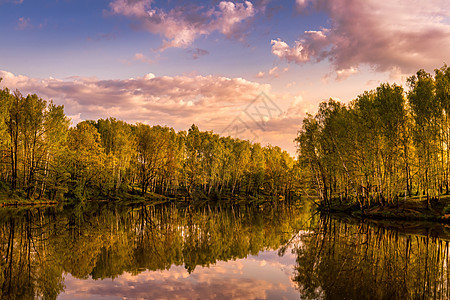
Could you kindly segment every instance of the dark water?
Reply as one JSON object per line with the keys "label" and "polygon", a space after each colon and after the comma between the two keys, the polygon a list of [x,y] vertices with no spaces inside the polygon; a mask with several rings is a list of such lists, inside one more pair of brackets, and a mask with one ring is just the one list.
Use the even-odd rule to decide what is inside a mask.
{"label": "dark water", "polygon": [[86,204],[71,208],[0,209],[0,299],[175,299],[426,299],[448,299],[448,229],[440,225],[411,226],[404,224],[380,225],[313,215],[308,204],[247,207],[205,207],[198,209],[177,208],[173,206],[156,207],[148,206],[131,207],[106,204]]}

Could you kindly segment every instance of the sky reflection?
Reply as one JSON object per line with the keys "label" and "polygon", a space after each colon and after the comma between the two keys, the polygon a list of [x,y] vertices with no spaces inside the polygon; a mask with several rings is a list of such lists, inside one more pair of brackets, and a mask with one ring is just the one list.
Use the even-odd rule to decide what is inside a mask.
{"label": "sky reflection", "polygon": [[227,262],[222,261],[208,267],[197,267],[191,274],[182,266],[172,266],[170,270],[156,271],[145,271],[139,274],[135,275],[126,272],[114,279],[95,280],[90,277],[85,280],[75,278],[69,274],[66,274],[65,283],[65,291],[59,295],[59,299],[203,299],[298,299],[299,295],[291,279],[295,262],[295,256],[290,249],[282,257],[278,256],[277,251],[265,251],[256,256],[249,256],[243,259],[231,260]]}

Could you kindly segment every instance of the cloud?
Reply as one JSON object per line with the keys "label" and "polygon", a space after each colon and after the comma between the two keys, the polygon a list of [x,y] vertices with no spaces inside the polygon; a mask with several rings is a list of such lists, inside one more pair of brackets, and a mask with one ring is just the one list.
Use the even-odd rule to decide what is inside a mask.
{"label": "cloud", "polygon": [[153,73],[149,73],[145,75],[144,78],[146,80],[150,80],[156,77]]}
{"label": "cloud", "polygon": [[277,68],[279,67],[275,67],[271,69],[268,72],[269,75],[274,77],[278,77],[283,73],[287,72],[289,69],[289,67],[286,67],[282,69]]}
{"label": "cloud", "polygon": [[145,17],[147,14],[147,10],[151,9],[151,4],[154,0],[137,0],[139,1],[131,0],[116,0],[109,4],[112,12],[116,14],[121,14],[128,17]]}
{"label": "cloud", "polygon": [[286,88],[290,88],[296,85],[297,83],[295,81],[291,81],[293,82],[290,82],[286,84]]}
{"label": "cloud", "polygon": [[317,62],[328,58],[336,71],[355,70],[362,64],[367,65],[379,72],[410,73],[420,68],[433,68],[437,67],[450,58],[450,7],[447,0],[434,0],[426,1],[414,0],[410,1],[396,0],[389,1],[367,0],[296,0],[297,10],[303,13],[312,9],[326,13],[330,19],[331,27],[318,30],[304,32],[296,42],[291,46],[281,39],[272,40],[272,53],[281,59],[300,64],[307,62]]}
{"label": "cloud", "polygon": [[65,278],[65,291],[58,297],[62,299],[69,299],[75,295],[82,298],[101,296],[109,298],[157,299],[265,299],[273,297],[290,299],[299,295],[292,284],[290,278],[294,271],[295,256],[290,254],[280,258],[275,251],[259,252],[259,256],[250,256],[246,259],[241,259],[226,261],[220,261],[207,267],[203,266],[198,266],[193,273],[189,274],[183,266],[171,266],[170,270],[150,271],[144,271],[134,275],[126,272],[113,279],[94,280],[90,278],[83,280],[78,280],[68,273]]}
{"label": "cloud", "polygon": [[[303,118],[308,112],[312,112],[317,110],[317,104],[313,102],[307,102],[300,94],[294,97],[289,106],[283,113],[275,118],[270,119],[267,123],[266,130],[271,133],[276,133],[281,134],[286,139],[290,135],[285,135],[285,133],[290,132],[297,132],[301,125]],[[290,141],[294,140],[292,137]]]}
{"label": "cloud", "polygon": [[[11,90],[18,89],[24,94],[35,93],[44,99],[52,100],[59,105],[64,105],[66,115],[71,116],[73,124],[83,120],[95,120],[101,118],[113,117],[131,123],[139,122],[155,125],[165,125],[184,131],[194,123],[202,130],[212,130],[217,133],[222,133],[236,117],[247,117],[243,119],[253,130],[239,137],[251,139],[256,132],[258,139],[254,142],[268,143],[282,147],[295,154],[293,141],[306,110],[312,111],[311,105],[317,107],[316,101],[307,101],[297,102],[286,109],[294,97],[289,94],[274,95],[269,84],[262,84],[241,78],[230,78],[222,76],[208,75],[159,76],[149,73],[141,77],[119,80],[103,80],[87,77],[72,77],[63,79],[47,78],[43,79],[27,77],[0,70],[0,75],[3,79],[0,83],[0,87],[7,87]],[[242,113],[259,94],[264,91],[281,109],[284,113],[272,115],[261,131],[261,126]]]}
{"label": "cloud", "polygon": [[283,73],[287,72],[290,69],[287,67],[281,69],[276,66],[265,72],[261,71],[259,72],[254,76],[257,78],[263,78],[267,76],[267,77],[276,78],[280,76]]}
{"label": "cloud", "polygon": [[186,270],[177,270],[180,274],[166,274],[174,271],[166,271],[154,272],[146,271],[136,276],[130,276],[126,273],[113,281],[109,279],[99,281],[90,279],[84,281],[82,285],[70,276],[66,277],[66,291],[61,296],[62,299],[69,298],[75,294],[79,297],[94,297],[100,295],[104,297],[113,298],[123,297],[137,299],[166,299],[170,298],[179,299],[251,299],[255,298],[262,299],[267,298],[267,292],[282,290],[288,288],[279,284],[274,284],[266,280],[248,277],[236,276],[229,267],[223,273],[217,272],[209,272],[204,268],[197,268],[196,272],[186,277],[188,275]]}
{"label": "cloud", "polygon": [[201,57],[202,56],[208,55],[209,53],[208,51],[203,49],[197,48],[193,49],[191,49],[187,51],[191,56],[193,60],[194,59],[195,60]]}
{"label": "cloud", "polygon": [[171,47],[182,48],[188,47],[198,38],[203,35],[206,36],[216,31],[220,32],[229,38],[235,38],[240,40],[244,39],[247,22],[256,14],[257,10],[250,1],[241,2],[223,1],[219,2],[217,6],[201,6],[193,4],[188,4],[181,6],[176,6],[171,9],[167,10],[153,6],[153,0],[115,0],[110,3],[110,12],[114,15],[122,15],[129,18],[138,23],[140,28],[155,34],[161,35],[164,39],[163,44],[160,48],[161,51]]}
{"label": "cloud", "polygon": [[16,29],[21,30],[31,29],[33,28],[33,24],[32,26],[30,18],[20,17],[18,20],[16,27]]}
{"label": "cloud", "polygon": [[272,76],[277,77],[279,76],[279,70],[277,66],[274,67],[268,71],[268,74]]}
{"label": "cloud", "polygon": [[8,3],[17,4],[22,4],[24,0],[0,0],[0,5]]}
{"label": "cloud", "polygon": [[136,53],[134,57],[134,59],[145,63],[152,64],[154,61],[151,59],[146,57],[144,54],[140,53]]}
{"label": "cloud", "polygon": [[47,26],[48,21],[46,18],[42,23],[36,24],[38,25],[33,25],[30,18],[23,17],[19,17],[21,18],[18,18],[17,23],[15,27],[16,30],[27,30],[36,28],[38,29],[42,29]]}
{"label": "cloud", "polygon": [[296,0],[296,7],[299,12],[303,12],[304,11],[313,3],[314,3],[314,0]]}
{"label": "cloud", "polygon": [[329,43],[326,35],[328,30],[325,29],[321,31],[305,31],[301,40],[299,41],[295,41],[294,47],[291,47],[285,42],[279,39],[271,41],[272,47],[272,53],[280,58],[289,62],[294,62],[299,64],[307,62],[313,60],[313,59],[320,60],[327,54],[321,53],[323,48],[326,47]]}
{"label": "cloud", "polygon": [[349,67],[351,68],[338,70],[336,72],[336,80],[339,81],[345,80],[347,78],[351,75],[357,74],[359,71],[358,69],[354,67]]}
{"label": "cloud", "polygon": [[151,73],[141,77],[122,80],[99,80],[95,78],[74,77],[63,80],[51,78],[43,79],[30,78],[26,76],[16,75],[6,71],[0,71],[0,75],[3,79],[0,85],[13,89],[19,89],[23,94],[34,93],[46,99],[53,99],[55,103],[65,105],[66,113],[82,120],[104,118],[111,116],[130,122],[145,122],[153,124],[165,124],[180,129],[186,129],[194,122],[204,126],[209,130],[213,129],[218,130],[225,128],[223,122],[234,116],[261,91],[269,92],[271,86],[253,82],[240,78],[231,78],[210,75],[206,76],[164,76],[158,77]]}
{"label": "cloud", "polygon": [[257,73],[255,77],[258,78],[263,78],[265,75],[265,73],[261,71]]}
{"label": "cloud", "polygon": [[218,4],[220,11],[216,13],[217,18],[212,27],[213,28],[219,31],[229,38],[235,37],[239,39],[243,39],[243,32],[242,27],[238,26],[245,20],[247,20],[255,15],[256,11],[253,5],[250,1],[246,1],[243,3],[234,3],[230,1],[222,1]]}
{"label": "cloud", "polygon": [[276,56],[289,62],[301,63],[306,62],[310,60],[309,54],[303,52],[304,46],[299,42],[295,42],[295,47],[291,47],[285,42],[278,39],[271,41],[272,47],[272,54],[276,55]]}

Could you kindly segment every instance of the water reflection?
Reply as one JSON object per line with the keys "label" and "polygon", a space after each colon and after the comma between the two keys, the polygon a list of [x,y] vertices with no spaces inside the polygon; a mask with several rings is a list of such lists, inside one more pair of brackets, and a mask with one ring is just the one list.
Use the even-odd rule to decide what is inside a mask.
{"label": "water reflection", "polygon": [[[296,283],[302,298],[307,299],[440,299],[449,299],[449,288],[448,257],[449,247],[448,240],[435,236],[429,228],[409,230],[403,224],[395,228],[363,223],[351,224],[346,221],[324,217],[318,223],[314,231],[302,238],[303,245],[297,249],[297,260],[293,279]],[[448,237],[445,228],[439,226],[440,236]]]}
{"label": "water reflection", "polygon": [[100,281],[89,279],[80,284],[80,280],[70,277],[66,277],[66,292],[60,295],[60,299],[69,299],[89,297],[98,297],[102,296],[106,299],[120,299],[124,296],[135,299],[275,299],[293,299],[298,298],[298,294],[289,278],[292,274],[294,258],[293,254],[287,254],[286,265],[272,262],[278,258],[276,252],[266,251],[266,260],[261,260],[254,256],[250,256],[245,259],[239,259],[218,263],[209,267],[199,267],[190,275],[183,266],[173,266],[168,270],[156,271],[145,271],[137,275],[126,273],[113,280],[105,279]]}
{"label": "water reflection", "polygon": [[[254,277],[250,274],[262,273],[252,262],[259,259],[243,259],[249,256],[254,257],[262,251],[274,254],[274,250],[287,243],[304,222],[307,214],[292,206],[223,208],[179,209],[172,206],[155,208],[151,206],[129,207],[90,204],[60,211],[56,208],[23,210],[0,210],[0,252],[1,256],[0,273],[1,299],[30,299],[37,297],[54,299],[60,296],[76,299],[77,295],[93,286],[98,295],[105,295],[105,290],[122,283],[115,296],[133,295],[132,290],[140,290],[148,295],[160,291],[154,297],[177,295],[177,291],[195,290],[195,295],[200,296],[211,290],[220,297],[266,298],[273,291],[278,290],[283,294],[291,284],[288,274],[282,284],[273,279],[274,269],[265,274],[270,278]],[[163,286],[161,280],[152,281],[157,285],[150,285],[147,279],[162,274],[169,274]],[[239,264],[248,269],[243,277],[230,271],[234,268],[239,271]],[[292,274],[292,265],[288,269]],[[209,278],[208,283],[203,278]]]}
{"label": "water reflection", "polygon": [[449,299],[448,257],[450,232],[441,225],[408,227],[403,222],[399,226],[374,224],[311,215],[309,206],[267,206],[223,208],[217,207],[205,207],[201,209],[179,209],[173,206],[141,206],[137,207],[104,205],[92,203],[70,208],[0,209],[0,299],[30,299],[34,298],[55,299],[111,299],[134,298],[168,299],[172,298],[197,299],[225,298],[230,299],[342,299]]}

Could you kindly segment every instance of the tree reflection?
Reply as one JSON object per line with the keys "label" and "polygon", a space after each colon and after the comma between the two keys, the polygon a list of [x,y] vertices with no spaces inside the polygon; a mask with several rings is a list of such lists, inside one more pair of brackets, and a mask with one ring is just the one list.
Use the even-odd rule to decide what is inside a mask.
{"label": "tree reflection", "polygon": [[407,233],[402,229],[388,229],[382,226],[376,226],[364,223],[356,224],[350,224],[340,220],[324,217],[318,222],[314,232],[302,237],[302,246],[297,248],[297,262],[293,279],[303,298],[310,299],[415,299],[449,299],[448,257],[449,247],[448,241],[432,236],[429,231],[419,235]]}
{"label": "tree reflection", "polygon": [[[428,229],[408,231],[404,228],[391,228],[365,223],[353,223],[327,217],[311,221],[309,210],[283,205],[272,207],[249,206],[235,207],[205,207],[201,209],[178,209],[173,206],[158,207],[141,205],[136,207],[88,204],[62,209],[57,208],[22,210],[0,210],[0,299],[28,299],[32,298],[55,299],[64,289],[64,275],[69,274],[80,279],[92,278],[96,279],[115,278],[125,273],[138,274],[146,270],[167,270],[173,266],[183,266],[190,274],[199,266],[209,266],[218,262],[247,257],[263,250],[277,250],[282,256],[288,248],[280,246],[293,242],[293,233],[311,227],[311,231],[302,231],[301,241],[294,251],[297,256],[296,267],[293,277],[302,298],[311,299],[323,298],[330,299],[341,298],[358,299],[371,298],[384,299],[449,298],[448,269],[449,235],[442,226],[439,235]],[[304,224],[307,219],[312,225]]]}
{"label": "tree reflection", "polygon": [[242,258],[266,249],[278,249],[281,245],[286,244],[304,221],[305,213],[301,214],[299,209],[292,206],[281,205],[273,207],[249,206],[227,208],[219,207],[205,207],[201,209],[178,209],[173,206],[154,207],[142,205],[138,207],[103,205],[88,203],[62,209],[54,207],[45,209],[16,210],[0,209],[0,299],[30,299],[34,298],[55,299],[64,289],[64,274],[69,273],[76,278],[85,279],[90,277],[94,279],[115,278],[126,272],[133,274],[137,274],[145,270],[163,270],[175,265],[183,265],[188,272],[193,272],[197,266],[208,266],[219,261]]}
{"label": "tree reflection", "polygon": [[0,299],[32,299],[35,295],[39,295],[45,299],[55,299],[58,294],[63,290],[64,286],[63,282],[62,269],[52,257],[47,255],[49,250],[46,246],[45,242],[48,238],[47,234],[41,229],[45,226],[41,210],[27,211],[20,211],[14,216],[2,216],[3,221],[0,227],[0,238],[3,242],[0,245],[1,262],[0,267],[1,271],[0,280],[1,289],[0,294]]}

